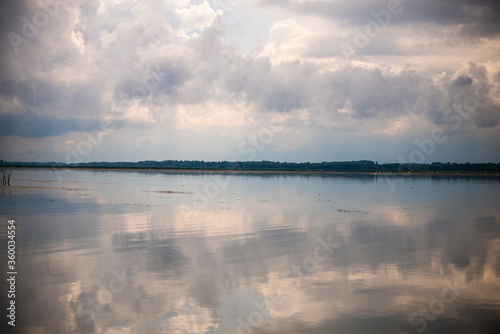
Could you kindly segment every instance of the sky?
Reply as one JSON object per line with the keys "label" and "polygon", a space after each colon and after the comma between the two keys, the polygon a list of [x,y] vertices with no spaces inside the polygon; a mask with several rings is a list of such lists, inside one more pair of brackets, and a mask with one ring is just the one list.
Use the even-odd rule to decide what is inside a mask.
{"label": "sky", "polygon": [[314,0],[143,0],[73,0],[7,0],[0,3],[0,159],[11,161],[53,161],[68,162],[165,160],[256,161],[262,160],[304,162],[359,160],[366,159],[381,162],[500,162],[500,3],[496,0]]}

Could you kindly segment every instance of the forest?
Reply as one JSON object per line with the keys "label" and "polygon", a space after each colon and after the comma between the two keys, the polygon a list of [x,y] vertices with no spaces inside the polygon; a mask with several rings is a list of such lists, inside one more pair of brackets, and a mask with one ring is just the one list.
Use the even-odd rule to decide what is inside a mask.
{"label": "forest", "polygon": [[314,162],[285,162],[263,161],[238,161],[234,162],[226,161],[173,160],[155,161],[151,160],[135,162],[87,162],[66,164],[61,162],[11,162],[0,160],[0,166],[5,167],[63,168],[103,168],[126,169],[155,169],[208,170],[243,171],[320,172],[369,172],[392,173],[481,173],[494,174],[500,172],[500,163],[460,163],[452,162],[414,163],[379,163],[375,161],[366,160],[352,161]]}

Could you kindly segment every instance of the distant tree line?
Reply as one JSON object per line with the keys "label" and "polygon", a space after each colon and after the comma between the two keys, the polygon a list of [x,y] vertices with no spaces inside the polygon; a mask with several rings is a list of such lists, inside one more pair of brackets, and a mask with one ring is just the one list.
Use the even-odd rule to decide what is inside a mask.
{"label": "distant tree line", "polygon": [[126,162],[99,162],[77,163],[66,164],[59,162],[9,162],[0,160],[0,166],[21,167],[43,167],[66,168],[121,168],[144,169],[174,169],[197,170],[227,170],[262,171],[292,171],[315,172],[391,172],[436,173],[447,173],[451,172],[470,173],[500,173],[500,163],[449,163],[434,162],[429,164],[419,163],[412,164],[390,163],[384,163],[380,164],[376,162],[367,160],[353,161],[322,162],[318,163],[305,162],[301,163],[289,162],[255,161],[233,162],[221,161],[176,160],[154,161]]}

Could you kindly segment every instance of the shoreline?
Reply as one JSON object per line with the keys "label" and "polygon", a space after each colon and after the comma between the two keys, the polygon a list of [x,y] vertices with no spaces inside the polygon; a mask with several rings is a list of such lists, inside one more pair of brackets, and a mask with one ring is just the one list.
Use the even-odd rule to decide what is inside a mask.
{"label": "shoreline", "polygon": [[407,172],[362,171],[345,170],[343,171],[318,171],[296,170],[256,170],[240,169],[242,170],[216,169],[164,168],[118,167],[76,167],[42,166],[13,166],[10,168],[21,169],[27,169],[70,170],[102,171],[155,172],[171,173],[200,174],[263,174],[276,175],[280,174],[289,175],[346,175],[373,176],[444,176],[465,177],[469,176],[480,177],[500,177],[500,173],[496,172],[487,173],[483,172],[456,172],[452,171],[432,172],[423,171]]}

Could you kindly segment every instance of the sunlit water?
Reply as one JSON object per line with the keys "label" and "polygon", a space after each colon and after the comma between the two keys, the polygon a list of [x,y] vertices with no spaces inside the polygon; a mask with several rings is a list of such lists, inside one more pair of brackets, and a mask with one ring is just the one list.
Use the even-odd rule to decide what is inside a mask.
{"label": "sunlit water", "polygon": [[[188,173],[142,171],[70,171],[15,169],[10,188],[3,188],[0,200],[1,271],[7,273],[7,221],[15,218],[17,229],[16,332],[31,333],[427,333],[499,333],[500,324],[500,180],[492,177],[391,177],[380,175],[331,175]],[[6,311],[8,286],[1,280],[2,309]],[[1,327],[11,330],[3,310]]]}

